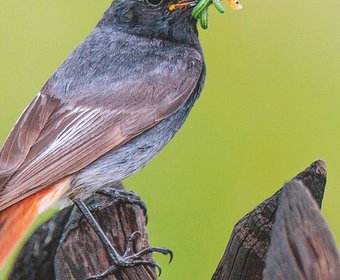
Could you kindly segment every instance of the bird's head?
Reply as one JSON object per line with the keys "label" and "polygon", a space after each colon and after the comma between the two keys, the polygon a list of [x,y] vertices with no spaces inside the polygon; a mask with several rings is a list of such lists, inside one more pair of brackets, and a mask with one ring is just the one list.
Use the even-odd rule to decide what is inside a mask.
{"label": "bird's head", "polygon": [[196,44],[198,40],[197,37],[197,21],[191,14],[192,9],[196,4],[196,0],[115,0],[110,7],[105,13],[99,24],[104,25],[110,25],[123,31],[132,34],[149,37],[192,44]]}

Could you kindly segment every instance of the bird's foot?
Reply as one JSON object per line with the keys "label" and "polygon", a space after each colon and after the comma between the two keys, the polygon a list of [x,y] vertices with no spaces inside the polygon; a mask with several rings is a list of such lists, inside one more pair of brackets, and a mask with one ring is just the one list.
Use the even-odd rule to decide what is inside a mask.
{"label": "bird's foot", "polygon": [[[97,190],[97,194],[107,197],[110,201],[110,204],[115,204],[117,205],[123,203],[137,204],[143,211],[145,217],[147,217],[147,208],[145,203],[141,200],[140,196],[133,192],[124,189],[104,188],[98,191]],[[90,210],[93,211],[101,210],[103,208],[107,207],[107,204],[103,203],[99,203],[90,207]]]}
{"label": "bird's foot", "polygon": [[103,273],[86,278],[86,280],[98,280],[102,279],[120,269],[131,267],[134,267],[140,265],[148,265],[158,269],[160,276],[161,272],[161,268],[155,261],[143,259],[142,257],[148,254],[155,252],[170,256],[170,262],[172,261],[173,255],[172,251],[166,248],[156,247],[147,247],[141,250],[137,253],[133,252],[133,247],[134,243],[140,234],[139,232],[134,232],[130,237],[127,244],[125,252],[122,256],[115,254],[109,253],[110,257],[112,261],[113,265],[103,272]]}

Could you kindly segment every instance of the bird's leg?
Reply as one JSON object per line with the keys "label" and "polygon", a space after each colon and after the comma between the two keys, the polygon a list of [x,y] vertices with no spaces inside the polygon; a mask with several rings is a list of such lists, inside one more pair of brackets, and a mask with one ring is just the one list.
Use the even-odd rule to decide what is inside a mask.
{"label": "bird's leg", "polygon": [[91,226],[103,243],[107,250],[111,259],[115,261],[118,261],[119,257],[118,253],[111,244],[109,240],[102,229],[93,215],[85,204],[81,199],[77,199],[73,200],[74,203],[82,213]]}
{"label": "bird's leg", "polygon": [[75,204],[83,214],[102,242],[107,250],[110,258],[114,265],[110,267],[105,271],[103,273],[86,278],[86,280],[97,280],[102,279],[111,274],[119,269],[124,268],[131,267],[139,265],[149,265],[158,268],[160,275],[161,271],[160,267],[154,260],[147,260],[141,259],[144,255],[155,252],[161,253],[164,255],[170,255],[170,263],[174,254],[167,248],[155,247],[147,247],[138,252],[137,253],[133,252],[132,246],[136,238],[141,234],[138,232],[134,232],[130,237],[127,244],[125,252],[122,256],[117,251],[112,245],[110,241],[85,203],[80,199],[73,199]]}

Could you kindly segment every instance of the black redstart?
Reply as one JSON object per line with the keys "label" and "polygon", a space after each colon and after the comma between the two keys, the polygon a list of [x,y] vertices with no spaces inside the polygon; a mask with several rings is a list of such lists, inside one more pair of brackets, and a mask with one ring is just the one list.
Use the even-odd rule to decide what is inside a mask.
{"label": "black redstart", "polygon": [[[120,267],[135,265],[146,263],[140,258],[144,252],[139,252],[128,259],[119,255],[110,243],[84,203],[84,199],[104,186],[112,184],[129,176],[142,168],[166,145],[181,127],[198,96],[204,83],[205,75],[205,66],[196,25],[197,21],[191,16],[191,10],[195,5],[195,1],[183,1],[170,11],[169,6],[179,2],[171,0],[115,0],[105,13],[95,28],[83,42],[75,49],[46,83],[38,94],[22,114],[12,130],[0,153],[0,268],[37,216],[61,198],[70,197],[84,214],[107,247],[113,262]],[[162,253],[171,253],[165,249]],[[151,261],[150,265],[157,265]]]}

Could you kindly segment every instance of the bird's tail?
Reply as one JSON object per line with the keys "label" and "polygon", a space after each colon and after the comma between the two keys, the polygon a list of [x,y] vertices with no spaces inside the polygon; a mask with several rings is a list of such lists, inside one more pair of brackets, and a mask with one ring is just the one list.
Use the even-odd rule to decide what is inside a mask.
{"label": "bird's tail", "polygon": [[68,188],[69,184],[69,180],[64,180],[60,182],[26,198],[0,212],[0,271],[6,262],[20,242],[25,236],[27,232],[39,215],[58,201]]}

